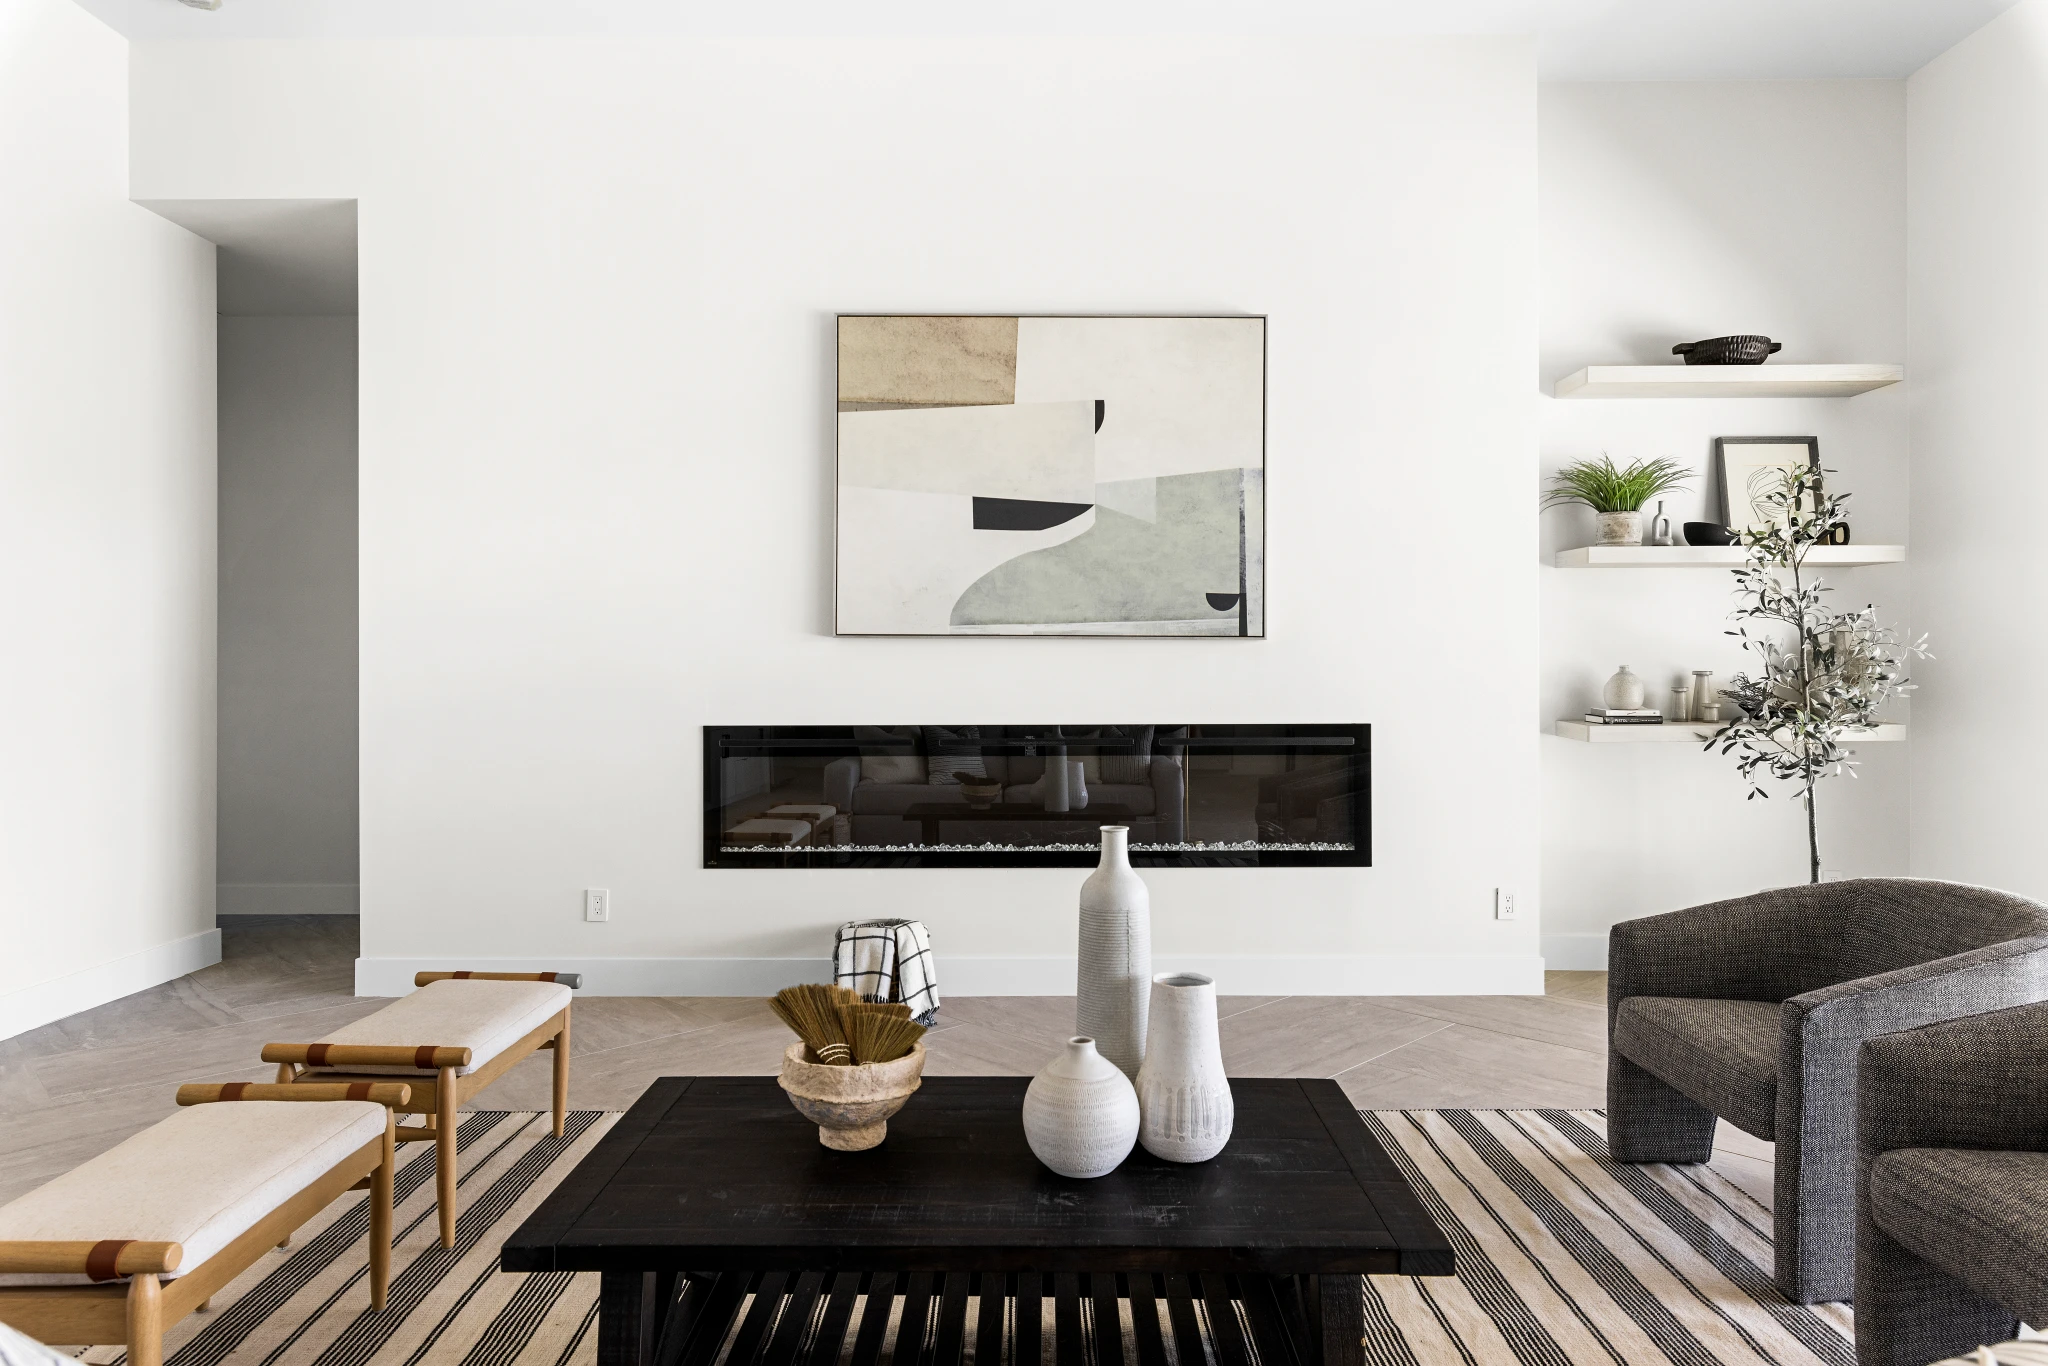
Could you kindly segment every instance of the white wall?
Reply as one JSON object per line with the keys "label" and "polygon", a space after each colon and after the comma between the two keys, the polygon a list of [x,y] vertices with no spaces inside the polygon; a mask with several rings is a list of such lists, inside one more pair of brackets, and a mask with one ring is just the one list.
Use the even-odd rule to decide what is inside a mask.
{"label": "white wall", "polygon": [[219,524],[220,554],[218,905],[221,913],[354,913],[357,908],[357,713],[356,318],[345,316],[222,316],[219,321]]}
{"label": "white wall", "polygon": [[[1895,80],[1544,85],[1541,101],[1542,379],[1545,389],[1587,363],[1670,363],[1672,343],[1731,333],[1764,333],[1786,343],[1774,361],[1905,361],[1905,85]],[[1547,736],[1542,740],[1544,949],[1550,967],[1604,968],[1607,928],[1616,921],[1807,879],[1803,810],[1787,793],[1751,802],[1730,758],[1685,746],[1598,747]],[[1668,455],[1707,475],[1715,435],[1814,435],[1839,487],[1851,491],[1852,527],[1859,541],[1909,542],[1912,563],[1926,563],[1918,521],[1908,537],[1907,393],[1924,373],[1916,363],[1905,385],[1848,400],[1542,400],[1543,473],[1606,450],[1617,462]],[[1712,667],[1722,681],[1746,664],[1738,644],[1722,636],[1733,601],[1729,574],[1707,571],[1574,571],[1542,568],[1542,706],[1545,723],[1597,703],[1602,683],[1620,663],[1632,665],[1662,706],[1673,677]],[[1828,779],[1818,798],[1824,868],[1854,876],[1906,873],[1909,745],[1866,745],[1858,780]],[[1829,574],[1839,606],[1875,601],[1889,620],[1905,619],[1908,568],[1874,567]],[[1592,514],[1574,508],[1544,514],[1542,556],[1594,541]],[[1675,531],[1684,520],[1715,520],[1709,476],[1665,503]]]}
{"label": "white wall", "polygon": [[2027,0],[1912,76],[1908,82],[1913,406],[1914,518],[1913,586],[1917,623],[1932,633],[1936,658],[1918,670],[1927,685],[1914,703],[1912,863],[1915,874],[1987,883],[2048,900],[2048,848],[2040,833],[2040,775],[2048,748],[2030,726],[2033,685],[2048,667],[2048,552],[2032,511],[2048,491],[2048,404],[2039,378],[2048,362],[2048,257],[2040,228],[2048,203],[2048,3]]}
{"label": "white wall", "polygon": [[9,647],[0,679],[0,997],[1,1038],[218,960],[218,932],[213,928],[214,708],[214,372],[213,249],[127,200],[127,44],[67,0],[16,0],[0,12],[0,178],[9,208],[0,217],[0,582],[0,637]]}
{"label": "white wall", "polygon": [[[593,988],[747,992],[816,972],[836,925],[855,916],[914,913],[932,924],[948,990],[1070,989],[1078,870],[706,871],[699,866],[701,726],[975,716],[1072,720],[1131,710],[1215,720],[1363,720],[1375,724],[1375,868],[1150,872],[1160,959],[1220,964],[1226,989],[1537,990],[1536,922],[1495,923],[1491,889],[1537,883],[1535,472],[1535,82],[1528,44],[1477,41],[491,42],[157,44],[135,48],[134,192],[139,198],[350,197],[360,201],[363,986],[394,990],[417,965],[487,958],[590,970]],[[832,317],[837,310],[1270,313],[1270,637],[1264,641],[842,640],[831,637]],[[580,921],[583,887],[613,889],[612,924]]]}

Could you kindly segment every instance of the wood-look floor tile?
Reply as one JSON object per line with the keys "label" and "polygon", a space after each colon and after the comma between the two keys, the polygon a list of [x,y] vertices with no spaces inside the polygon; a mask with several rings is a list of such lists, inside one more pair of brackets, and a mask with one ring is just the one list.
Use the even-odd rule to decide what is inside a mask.
{"label": "wood-look floor tile", "polygon": [[1032,1076],[1044,1068],[1072,1036],[1072,1018],[1068,1018],[1063,1032],[1057,1029],[1021,1030],[968,1022],[940,1036],[927,1036],[926,1074],[937,1076]]}
{"label": "wood-look floor tile", "polygon": [[978,1026],[987,1029],[1018,1032],[1035,1039],[1050,1038],[1062,1043],[1075,1034],[1077,998],[1070,996],[1008,996],[1004,997],[958,997],[944,1000],[940,1012],[941,1019],[957,1025]]}
{"label": "wood-look floor tile", "polygon": [[1338,1082],[1362,1108],[1597,1108],[1605,1103],[1605,1058],[1600,1054],[1452,1023],[1429,1035],[1337,1075]]}
{"label": "wood-look floor tile", "polygon": [[1603,971],[1575,971],[1559,970],[1545,972],[1545,996],[1604,1008],[1607,1003],[1607,973]]}
{"label": "wood-look floor tile", "polygon": [[1219,1023],[1226,1070],[1234,1076],[1334,1076],[1365,1061],[1449,1027],[1445,1021],[1390,1007],[1373,998],[1296,996],[1233,1015]]}
{"label": "wood-look floor tile", "polygon": [[1568,1000],[1534,996],[1421,996],[1374,998],[1379,1004],[1420,1015],[1473,1026],[1487,1030],[1605,1054],[1606,1045],[1606,1010]]}
{"label": "wood-look floor tile", "polygon": [[33,1065],[38,1079],[50,1097],[63,1099],[161,1081],[174,1085],[194,1076],[236,1068],[260,1067],[262,1046],[271,1042],[310,1042],[380,1008],[384,1003],[373,998],[345,998],[342,1002],[295,1015],[233,1024],[181,1035],[168,1042],[152,1039],[84,1050],[36,1060]]}

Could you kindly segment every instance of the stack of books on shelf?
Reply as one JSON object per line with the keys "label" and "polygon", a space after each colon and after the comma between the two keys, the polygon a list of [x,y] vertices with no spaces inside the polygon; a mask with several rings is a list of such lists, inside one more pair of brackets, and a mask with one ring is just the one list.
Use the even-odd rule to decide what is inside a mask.
{"label": "stack of books on shelf", "polygon": [[1587,709],[1583,719],[1590,724],[1617,725],[1642,724],[1657,725],[1663,722],[1662,712],[1653,708],[1617,709],[1601,707]]}

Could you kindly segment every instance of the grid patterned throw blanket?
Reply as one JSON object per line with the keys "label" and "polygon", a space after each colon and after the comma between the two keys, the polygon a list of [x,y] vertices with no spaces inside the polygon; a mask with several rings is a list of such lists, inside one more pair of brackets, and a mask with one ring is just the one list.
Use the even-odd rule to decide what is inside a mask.
{"label": "grid patterned throw blanket", "polygon": [[893,919],[846,923],[838,931],[835,944],[834,983],[855,990],[863,1000],[874,1002],[900,1002],[910,1006],[914,1019],[927,1026],[935,1022],[940,1003],[928,930],[921,921]]}

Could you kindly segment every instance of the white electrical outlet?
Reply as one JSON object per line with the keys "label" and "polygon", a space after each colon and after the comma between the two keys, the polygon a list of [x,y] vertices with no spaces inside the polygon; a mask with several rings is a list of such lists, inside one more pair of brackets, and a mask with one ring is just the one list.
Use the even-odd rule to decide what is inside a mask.
{"label": "white electrical outlet", "polygon": [[584,918],[587,922],[604,923],[609,921],[611,905],[609,889],[586,889],[584,893]]}
{"label": "white electrical outlet", "polygon": [[1496,888],[1495,918],[1499,921],[1513,921],[1519,918],[1517,895],[1512,889]]}

